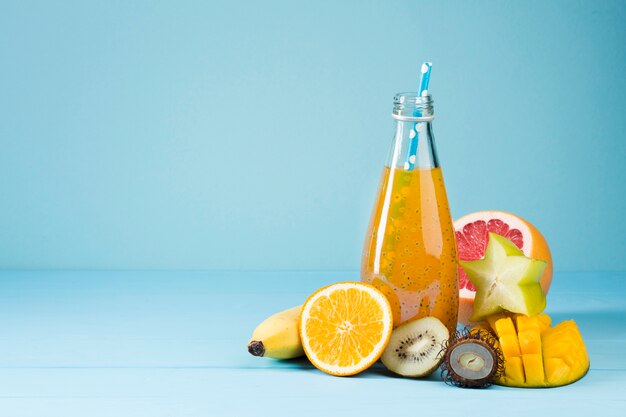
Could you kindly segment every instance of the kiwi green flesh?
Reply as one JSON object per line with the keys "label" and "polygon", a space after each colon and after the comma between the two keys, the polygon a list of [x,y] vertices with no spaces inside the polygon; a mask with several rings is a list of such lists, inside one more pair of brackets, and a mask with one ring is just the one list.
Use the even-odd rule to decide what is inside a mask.
{"label": "kiwi green flesh", "polygon": [[433,317],[428,317],[401,325],[393,331],[390,341],[381,358],[382,362],[389,370],[402,376],[419,377],[428,375],[436,370],[442,359],[440,355],[443,342],[448,339],[449,333],[446,327],[437,319]]}

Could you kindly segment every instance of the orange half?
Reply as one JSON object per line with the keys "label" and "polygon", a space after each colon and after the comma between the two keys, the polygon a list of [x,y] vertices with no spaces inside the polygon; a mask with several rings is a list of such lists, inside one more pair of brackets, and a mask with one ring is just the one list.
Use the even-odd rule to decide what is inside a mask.
{"label": "orange half", "polygon": [[303,306],[300,321],[300,335],[305,353],[313,365],[322,371],[337,376],[347,376],[356,374],[368,368],[379,359],[390,339],[393,326],[393,316],[390,304],[383,293],[371,285],[357,282],[341,282],[319,289],[307,299]]}

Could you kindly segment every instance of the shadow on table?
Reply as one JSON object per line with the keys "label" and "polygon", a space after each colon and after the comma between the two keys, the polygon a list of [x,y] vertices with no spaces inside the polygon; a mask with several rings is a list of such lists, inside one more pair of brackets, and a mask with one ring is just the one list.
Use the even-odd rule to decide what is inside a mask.
{"label": "shadow on table", "polygon": [[306,356],[301,357],[293,359],[281,360],[281,363],[288,366],[290,368],[301,370],[314,370],[316,369],[311,363]]}
{"label": "shadow on table", "polygon": [[[369,368],[361,373],[348,377],[359,379],[365,378],[372,379],[386,379],[390,378],[403,379],[407,379],[388,370],[385,367],[379,360]],[[292,359],[281,361],[282,365],[288,365],[288,368],[299,371],[303,371],[320,372],[309,361],[306,357],[300,357],[302,358]],[[440,373],[438,369],[428,377],[418,379],[422,381],[431,381],[441,383]]]}
{"label": "shadow on table", "polygon": [[401,376],[390,371],[380,362],[377,362],[371,367],[362,373],[351,377],[352,378],[359,378],[392,379],[415,380],[413,381],[431,382],[441,384],[440,370],[438,369],[427,377],[421,378],[410,378]]}

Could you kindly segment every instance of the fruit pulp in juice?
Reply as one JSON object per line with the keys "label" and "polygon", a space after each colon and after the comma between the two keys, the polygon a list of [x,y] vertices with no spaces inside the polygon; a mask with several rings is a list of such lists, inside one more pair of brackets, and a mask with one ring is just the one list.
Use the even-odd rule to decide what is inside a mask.
{"label": "fruit pulp in juice", "polygon": [[392,169],[384,167],[377,198],[367,234],[363,253],[361,275],[362,281],[370,283],[385,293],[392,306],[395,325],[426,316],[436,316],[452,333],[456,329],[458,309],[458,288],[456,243],[441,168]]}

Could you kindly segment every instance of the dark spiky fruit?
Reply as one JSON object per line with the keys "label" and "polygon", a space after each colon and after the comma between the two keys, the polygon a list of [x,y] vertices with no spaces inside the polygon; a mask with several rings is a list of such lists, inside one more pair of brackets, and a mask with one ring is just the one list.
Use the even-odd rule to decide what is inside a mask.
{"label": "dark spiky fruit", "polygon": [[464,388],[483,388],[487,387],[504,372],[504,357],[496,339],[489,331],[482,329],[474,329],[470,331],[466,329],[456,333],[455,337],[449,342],[445,349],[441,373],[442,379],[448,384]]}

